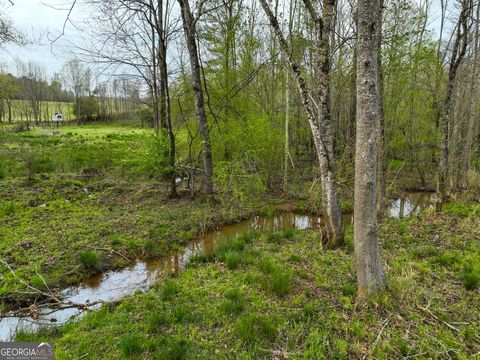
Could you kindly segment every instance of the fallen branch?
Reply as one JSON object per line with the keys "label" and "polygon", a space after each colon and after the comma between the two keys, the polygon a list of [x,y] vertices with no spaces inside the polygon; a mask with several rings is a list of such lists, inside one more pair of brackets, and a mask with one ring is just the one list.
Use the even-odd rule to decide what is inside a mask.
{"label": "fallen branch", "polygon": [[460,332],[460,330],[454,326],[440,319],[430,310],[419,305],[417,305],[418,308],[423,311],[429,315],[437,321],[442,323],[452,330],[458,332]]}
{"label": "fallen branch", "polygon": [[377,344],[379,341],[383,332],[390,321],[392,314],[390,313],[387,318],[383,321],[383,325],[380,330],[372,346],[365,356],[364,355],[363,360],[367,358],[374,350],[376,348]]}

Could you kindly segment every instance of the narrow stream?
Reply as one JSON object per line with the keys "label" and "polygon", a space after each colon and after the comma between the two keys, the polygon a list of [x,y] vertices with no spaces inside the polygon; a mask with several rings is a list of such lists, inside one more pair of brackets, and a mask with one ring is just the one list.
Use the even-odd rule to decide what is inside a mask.
{"label": "narrow stream", "polygon": [[[153,285],[158,279],[167,274],[180,272],[184,270],[192,256],[201,253],[212,253],[215,247],[222,243],[252,230],[258,231],[262,233],[291,228],[300,229],[317,229],[320,225],[320,218],[312,215],[302,215],[287,212],[278,214],[270,218],[262,217],[257,217],[234,224],[225,226],[189,242],[185,247],[163,258],[138,262],[117,271],[109,271],[91,278],[80,285],[64,289],[61,293],[62,299],[76,303],[87,303],[115,301],[136,291],[144,291]],[[38,308],[39,316],[35,319],[28,317],[12,317],[0,318],[0,341],[10,341],[18,330],[33,331],[43,326],[61,325],[73,317],[77,317],[86,311],[75,308],[59,309],[46,306]],[[434,194],[425,192],[412,192],[402,194],[401,198],[390,201],[388,209],[388,216],[395,218],[402,218],[417,214],[423,210],[434,206]],[[352,224],[353,214],[344,214],[344,224]],[[89,306],[90,309],[100,308],[101,304]]]}

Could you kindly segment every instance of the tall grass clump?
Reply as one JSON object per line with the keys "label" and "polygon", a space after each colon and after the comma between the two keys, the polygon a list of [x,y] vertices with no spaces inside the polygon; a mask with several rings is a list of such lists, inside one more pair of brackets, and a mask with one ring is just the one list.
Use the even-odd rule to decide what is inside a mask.
{"label": "tall grass clump", "polygon": [[79,257],[80,261],[84,268],[91,271],[94,270],[98,270],[99,268],[100,263],[101,259],[101,255],[97,252],[92,250],[87,250],[89,251],[82,251],[79,253]]}
{"label": "tall grass clump", "polygon": [[256,313],[252,313],[240,316],[236,324],[236,331],[244,342],[248,344],[252,344],[258,341],[271,342],[275,341],[279,333],[278,322],[273,316],[263,315]]}

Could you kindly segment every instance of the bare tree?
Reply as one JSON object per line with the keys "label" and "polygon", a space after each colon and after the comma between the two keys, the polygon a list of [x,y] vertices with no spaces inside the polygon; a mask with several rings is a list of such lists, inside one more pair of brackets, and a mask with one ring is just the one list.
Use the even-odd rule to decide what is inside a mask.
{"label": "bare tree", "polygon": [[90,69],[81,64],[79,60],[74,59],[67,62],[63,69],[64,75],[64,79],[66,83],[70,88],[74,94],[75,100],[76,112],[77,124],[80,124],[81,118],[81,108],[80,97],[84,95],[89,92],[91,78]]}

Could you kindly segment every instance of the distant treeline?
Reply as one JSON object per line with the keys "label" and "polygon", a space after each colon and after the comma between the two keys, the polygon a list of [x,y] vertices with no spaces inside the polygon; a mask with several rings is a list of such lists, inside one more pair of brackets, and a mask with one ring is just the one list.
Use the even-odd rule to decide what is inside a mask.
{"label": "distant treeline", "polygon": [[49,82],[43,75],[36,73],[34,66],[30,66],[25,75],[17,76],[10,73],[0,73],[0,121],[9,123],[21,121],[29,123],[39,123],[50,120],[55,113],[62,113],[65,121],[73,121],[101,119],[114,119],[132,116],[138,109],[141,104],[138,91],[128,93],[118,89],[133,88],[128,86],[120,86],[116,83],[110,86],[106,84],[99,84],[92,91],[88,83],[80,94],[67,89],[63,78],[56,74]]}

